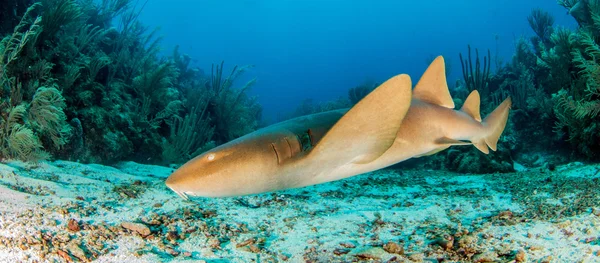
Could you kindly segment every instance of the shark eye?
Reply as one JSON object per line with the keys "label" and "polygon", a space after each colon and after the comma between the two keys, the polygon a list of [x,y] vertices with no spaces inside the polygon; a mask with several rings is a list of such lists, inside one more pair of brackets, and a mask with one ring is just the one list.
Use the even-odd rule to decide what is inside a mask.
{"label": "shark eye", "polygon": [[216,155],[212,153],[207,156],[207,160],[210,161],[214,160],[215,156]]}

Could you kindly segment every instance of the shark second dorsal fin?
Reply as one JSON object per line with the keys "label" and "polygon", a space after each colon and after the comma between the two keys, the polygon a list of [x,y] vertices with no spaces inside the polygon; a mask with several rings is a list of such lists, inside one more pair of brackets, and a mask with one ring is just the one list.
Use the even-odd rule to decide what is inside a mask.
{"label": "shark second dorsal fin", "polygon": [[437,105],[453,109],[455,106],[450,94],[447,84],[445,70],[445,64],[442,56],[438,56],[430,65],[426,70],[417,84],[413,92],[413,97],[420,100]]}
{"label": "shark second dorsal fin", "polygon": [[411,98],[411,81],[409,75],[402,74],[391,78],[382,84],[361,100],[344,115],[325,135],[316,145],[307,157],[325,163],[332,167],[352,163],[359,164],[371,162],[379,157],[393,144],[400,126],[410,106]]}
{"label": "shark second dorsal fin", "polygon": [[469,95],[461,108],[461,111],[464,112],[479,122],[481,122],[482,121],[480,113],[480,96],[477,90],[473,90]]}

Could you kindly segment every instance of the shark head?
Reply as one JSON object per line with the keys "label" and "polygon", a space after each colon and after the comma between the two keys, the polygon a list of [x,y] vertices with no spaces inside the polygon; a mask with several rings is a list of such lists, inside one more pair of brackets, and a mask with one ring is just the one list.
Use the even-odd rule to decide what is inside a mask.
{"label": "shark head", "polygon": [[243,137],[215,148],[202,154],[187,162],[168,177],[165,183],[171,189],[180,196],[185,199],[189,196],[214,197],[221,197],[254,193],[262,187],[268,187],[263,184],[254,183],[252,178],[263,177],[271,172],[277,164],[277,159],[271,145],[252,138],[243,139]]}

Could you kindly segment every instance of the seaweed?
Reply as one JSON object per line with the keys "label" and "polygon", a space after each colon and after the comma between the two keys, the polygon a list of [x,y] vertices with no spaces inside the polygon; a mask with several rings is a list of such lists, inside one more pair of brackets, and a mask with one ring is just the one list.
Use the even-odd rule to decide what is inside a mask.
{"label": "seaweed", "polygon": [[170,163],[180,163],[186,161],[199,154],[215,146],[214,141],[208,141],[213,137],[215,127],[210,125],[210,121],[206,115],[206,103],[204,106],[200,105],[192,110],[192,112],[183,118],[178,117],[172,118],[170,137],[163,140],[163,153],[162,151],[163,160]]}
{"label": "seaweed", "polygon": [[[53,87],[39,87],[32,96],[28,91],[43,82],[50,82],[48,75],[52,65],[42,60],[29,67],[29,74],[37,78],[35,82],[30,82],[24,85],[15,74],[21,56],[29,47],[35,43],[42,31],[42,20],[40,16],[32,17],[35,10],[40,8],[40,4],[34,4],[26,12],[12,34],[4,38],[0,43],[0,103],[2,110],[0,114],[0,152],[3,158],[16,158],[24,160],[39,160],[48,158],[48,153],[44,150],[45,146],[50,149],[58,149],[65,144],[70,131],[65,121],[64,106],[64,99],[59,91]],[[44,144],[42,140],[47,138],[49,142]]]}
{"label": "seaweed", "polygon": [[348,90],[348,97],[350,101],[351,104],[353,105],[357,103],[374,89],[378,86],[377,84],[366,82],[363,83]]}
{"label": "seaweed", "polygon": [[34,95],[29,107],[29,114],[28,118],[40,135],[48,137],[55,149],[60,149],[63,145],[67,143],[67,138],[70,136],[71,128],[66,122],[66,116],[63,110],[66,106],[65,101],[59,90],[54,87],[39,87]]}
{"label": "seaweed", "polygon": [[549,45],[551,40],[550,39],[552,34],[554,30],[553,26],[554,22],[554,18],[549,13],[538,8],[539,9],[533,9],[531,13],[527,18],[529,24],[532,30],[535,32],[536,36],[531,39],[534,44],[534,48],[540,44]]}
{"label": "seaweed", "polygon": [[561,58],[562,66],[553,63],[552,67],[562,67],[569,66],[569,72],[568,85],[564,85],[559,91],[553,94],[554,110],[557,119],[554,131],[567,140],[576,152],[590,159],[596,159],[600,158],[598,154],[600,147],[600,128],[597,123],[600,118],[600,63],[597,59],[600,54],[600,46],[598,40],[600,36],[599,32],[600,26],[600,1],[561,1],[560,4],[571,9],[579,2],[579,12],[570,12],[580,25],[579,29],[573,32],[565,29],[559,30],[560,33],[553,34],[552,40],[556,47],[556,51],[550,54],[559,53],[563,54]]}
{"label": "seaweed", "polygon": [[473,69],[473,62],[471,54],[471,48],[469,44],[468,46],[467,58],[463,59],[462,53],[459,53],[459,57],[461,61],[461,65],[464,79],[467,91],[470,92],[474,90],[478,90],[482,97],[485,98],[491,93],[489,90],[489,81],[491,65],[491,57],[489,48],[487,52],[487,56],[483,56],[483,64],[481,62],[478,49],[475,49],[475,69]]}
{"label": "seaweed", "polygon": [[229,75],[223,78],[224,62],[220,64],[212,66],[209,87],[210,96],[209,101],[209,111],[215,118],[212,120],[215,127],[215,136],[217,141],[222,143],[237,138],[250,132],[258,127],[258,120],[262,111],[255,98],[248,97],[245,92],[256,83],[256,79],[251,79],[238,89],[234,89],[233,85],[236,79],[240,77],[243,73],[253,66],[244,66],[242,67],[234,66]]}
{"label": "seaweed", "polygon": [[[199,69],[189,69],[191,58],[175,50],[172,57],[164,57],[159,54],[161,38],[156,37],[158,30],[149,28],[138,21],[138,17],[145,4],[135,5],[129,0],[44,0],[30,6],[14,27],[13,33],[5,37],[0,43],[0,102],[3,110],[0,114],[0,150],[2,157],[28,160],[55,157],[86,162],[110,163],[115,161],[128,160],[150,163],[183,162],[204,146],[222,143],[252,131],[258,126],[261,108],[246,92],[256,81],[252,80],[239,89],[233,87],[233,81],[249,67],[235,67],[229,76],[222,78],[223,63],[209,82]],[[186,145],[189,139],[199,142]],[[23,150],[16,151],[17,146]]]}

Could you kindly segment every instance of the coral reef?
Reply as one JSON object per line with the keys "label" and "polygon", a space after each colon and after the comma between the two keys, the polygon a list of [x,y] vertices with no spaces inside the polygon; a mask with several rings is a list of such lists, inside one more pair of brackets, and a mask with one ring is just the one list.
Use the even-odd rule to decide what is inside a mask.
{"label": "coral reef", "polygon": [[[1,8],[0,76],[0,153],[2,158],[29,160],[39,160],[52,157],[87,162],[108,163],[121,160],[131,160],[148,163],[179,163],[206,149],[253,131],[260,125],[261,107],[247,92],[255,83],[255,78],[236,86],[235,81],[252,66],[235,66],[225,70],[225,63],[213,64],[209,74],[190,66],[191,58],[175,49],[172,56],[165,57],[159,52],[160,38],[156,37],[157,32],[141,24],[137,19],[141,10],[129,0],[43,0],[37,4],[26,0],[12,0]],[[479,90],[482,95],[482,115],[486,114],[507,96],[513,97],[513,113],[500,151],[488,157],[468,148],[455,149],[423,160],[429,166],[467,172],[512,171],[513,161],[528,163],[539,153],[565,154],[565,161],[577,158],[599,160],[600,138],[598,123],[600,113],[600,63],[595,59],[600,56],[600,12],[600,3],[596,1],[564,0],[559,2],[580,25],[576,31],[555,25],[553,17],[542,9],[534,9],[526,19],[536,35],[516,40],[513,58],[505,64],[488,50],[483,56],[469,46],[465,55],[459,54],[464,80],[452,92],[458,106],[470,90]],[[306,100],[287,118],[329,110],[351,107],[377,85],[366,82],[348,90],[348,97],[321,104]],[[482,163],[481,167],[465,163]]]}
{"label": "coral reef", "polygon": [[[255,79],[238,89],[232,85],[247,67],[234,67],[231,74],[223,78],[223,63],[215,67],[212,76],[204,76],[201,70],[189,68],[190,58],[175,50],[172,57],[162,57],[159,52],[160,38],[155,37],[157,31],[149,29],[137,20],[140,11],[128,0],[44,0],[30,6],[17,24],[13,23],[14,30],[0,42],[0,102],[3,106],[0,123],[0,152],[3,158],[15,158],[27,160],[38,160],[52,156],[64,159],[103,163],[124,160],[155,163],[181,162],[208,146],[227,141],[254,130],[258,125],[261,109],[254,98],[247,97],[246,92],[254,83]],[[120,19],[114,27],[113,20]],[[1,13],[10,12],[2,8]]]}
{"label": "coral reef", "polygon": [[[498,152],[488,155],[484,155],[469,147],[459,147],[428,157],[410,161],[398,166],[409,167],[446,169],[454,171],[477,173],[504,172],[512,172],[516,162],[531,167],[539,166],[550,167],[573,160],[600,160],[600,142],[600,63],[597,59],[600,55],[600,1],[564,0],[558,3],[565,7],[579,24],[579,29],[573,30],[555,25],[553,17],[544,10],[536,9],[526,18],[535,35],[529,38],[521,37],[516,40],[514,53],[511,60],[506,63],[499,60],[498,56],[492,57],[489,50],[481,57],[477,48],[473,55],[471,46],[467,46],[466,54],[459,53],[463,77],[451,91],[457,107],[461,105],[471,90],[478,90],[481,95],[481,111],[484,116],[488,113],[506,97],[510,96],[513,101],[513,109]],[[333,108],[340,103],[315,104],[309,100],[301,104],[295,115],[309,114]],[[368,90],[364,87],[359,86],[349,90],[350,103],[356,102]],[[491,71],[491,64],[495,65],[495,71]]]}
{"label": "coral reef", "polygon": [[23,15],[27,10],[33,3],[33,0],[5,0],[1,6],[0,4],[0,35],[4,35],[12,32],[15,27],[19,24]]}
{"label": "coral reef", "polygon": [[348,97],[350,101],[351,104],[353,105],[357,103],[379,85],[378,83],[373,83],[365,81],[361,84],[348,90]]}
{"label": "coral reef", "polygon": [[468,46],[467,58],[463,59],[462,53],[459,53],[459,57],[461,61],[461,65],[466,88],[469,93],[474,90],[478,90],[483,98],[487,98],[489,94],[487,94],[489,81],[491,65],[491,56],[488,48],[488,55],[483,57],[483,65],[481,62],[478,49],[475,50],[475,69],[473,69],[473,62],[471,54],[471,48],[469,44]]}
{"label": "coral reef", "polygon": [[70,132],[63,109],[66,107],[65,100],[49,76],[51,65],[45,61],[39,61],[28,68],[29,77],[34,76],[35,81],[27,80],[27,76],[20,76],[16,73],[22,62],[20,58],[30,50],[42,31],[40,16],[34,17],[33,13],[41,7],[38,3],[30,7],[26,12],[12,34],[4,38],[0,43],[0,103],[2,110],[0,114],[0,152],[3,158],[16,158],[26,160],[37,160],[46,158],[49,154],[43,149],[58,150],[65,144]]}
{"label": "coral reef", "polygon": [[[576,159],[598,160],[600,147],[600,128],[597,123],[600,117],[600,65],[596,58],[600,56],[600,26],[600,1],[565,0],[558,3],[566,8],[579,24],[579,28],[575,31],[554,25],[554,19],[549,13],[539,9],[533,10],[527,19],[535,35],[528,40],[520,37],[515,44],[515,52],[510,62],[505,64],[497,63],[496,73],[489,74],[489,51],[481,64],[478,51],[473,62],[468,48],[468,60],[459,54],[463,68],[464,85],[455,92],[465,96],[470,90],[477,89],[488,96],[482,96],[482,112],[486,112],[508,95],[513,98],[513,109],[505,137],[508,142],[505,151],[500,147],[500,154],[494,157],[493,163],[511,163],[515,160],[530,165],[540,165],[535,156],[543,152],[550,159],[559,160],[550,156],[558,154],[563,155],[561,162]],[[477,152],[458,150],[437,156],[426,162],[427,166],[444,167],[454,171],[477,172],[510,171],[489,162],[489,156],[477,155],[469,157],[463,156],[476,154]],[[491,169],[483,169],[478,165],[460,165],[465,159],[472,164],[490,163],[483,166]]]}
{"label": "coral reef", "polygon": [[585,1],[569,0],[567,1],[559,1],[579,23],[579,28],[575,31],[559,27],[551,31],[548,41],[542,41],[539,45],[540,54],[538,55],[537,66],[546,70],[549,76],[546,80],[540,79],[539,83],[552,98],[549,104],[553,104],[553,116],[555,120],[554,130],[558,139],[569,142],[576,155],[592,160],[598,160],[600,147],[600,128],[597,124],[600,119],[600,79],[597,75],[600,71],[600,65],[596,58],[600,55],[600,47],[598,43],[600,24],[600,1]]}

